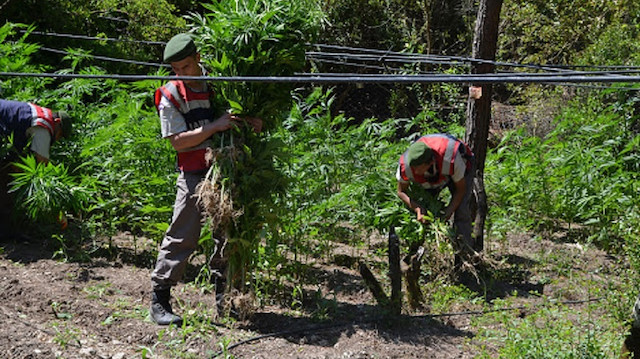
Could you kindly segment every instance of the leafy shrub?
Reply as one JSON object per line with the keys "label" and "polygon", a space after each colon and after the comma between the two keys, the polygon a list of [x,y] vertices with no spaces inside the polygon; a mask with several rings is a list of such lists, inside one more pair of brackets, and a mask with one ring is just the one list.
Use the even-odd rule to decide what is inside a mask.
{"label": "leafy shrub", "polygon": [[[519,312],[515,311],[497,312],[486,315],[474,321],[480,330],[476,339],[483,344],[479,358],[527,358],[536,359],[611,358],[617,355],[622,340],[615,325],[607,325],[602,317],[595,318],[590,308],[587,312],[575,310],[562,305],[549,304],[522,318],[518,317]],[[495,322],[501,325],[496,327]]]}
{"label": "leafy shrub", "polygon": [[97,195],[92,198],[91,205],[92,221],[106,234],[110,235],[117,231],[128,230],[138,234],[150,234],[157,235],[164,230],[172,209],[174,194],[172,190],[176,176],[173,147],[160,136],[160,124],[154,107],[150,104],[152,91],[159,85],[155,80],[132,84],[119,84],[106,93],[101,102],[90,103],[82,119],[79,152],[76,156],[81,160],[83,171],[86,175],[83,182],[88,187],[96,188]]}
{"label": "leafy shrub", "polygon": [[626,112],[618,110],[619,105],[605,105],[597,98],[589,97],[577,100],[558,117],[555,129],[543,138],[526,136],[523,130],[517,130],[506,135],[498,147],[488,157],[486,167],[486,180],[493,219],[506,218],[527,228],[532,228],[544,224],[557,228],[560,224],[569,224],[569,230],[574,229],[607,247],[621,249],[626,241],[636,241],[639,234],[634,224],[638,217],[640,208],[637,195],[637,178],[640,137],[628,128],[633,121],[625,120]]}
{"label": "leafy shrub", "polygon": [[77,186],[77,179],[70,175],[64,164],[54,165],[50,163],[46,164],[37,163],[33,156],[29,156],[13,164],[21,171],[11,174],[14,179],[12,183],[10,192],[14,192],[18,209],[24,211],[33,222],[46,223],[54,223],[62,216],[69,212],[73,213],[83,208],[83,204],[87,202],[89,194],[81,187]]}

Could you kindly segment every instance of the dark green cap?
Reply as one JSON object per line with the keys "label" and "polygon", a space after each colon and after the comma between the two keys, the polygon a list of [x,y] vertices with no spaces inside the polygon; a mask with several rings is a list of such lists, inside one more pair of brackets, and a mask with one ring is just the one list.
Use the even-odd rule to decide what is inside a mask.
{"label": "dark green cap", "polygon": [[190,34],[186,33],[180,33],[182,34],[175,35],[165,46],[163,59],[165,63],[169,63],[182,60],[188,56],[195,54],[197,51],[196,46]]}
{"label": "dark green cap", "polygon": [[428,163],[433,159],[433,150],[422,141],[416,141],[408,148],[407,159],[410,166],[415,166]]}
{"label": "dark green cap", "polygon": [[70,138],[72,131],[72,119],[70,115],[66,112],[64,111],[59,111],[53,116],[56,118],[60,118],[61,120],[62,136],[66,138]]}

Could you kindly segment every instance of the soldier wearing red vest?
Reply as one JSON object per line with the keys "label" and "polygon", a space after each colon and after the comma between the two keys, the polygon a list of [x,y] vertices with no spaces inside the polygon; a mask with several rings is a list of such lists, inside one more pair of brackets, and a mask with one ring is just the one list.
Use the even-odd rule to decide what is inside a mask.
{"label": "soldier wearing red vest", "polygon": [[[210,164],[205,160],[206,149],[211,146],[210,138],[213,134],[230,129],[235,122],[246,121],[257,131],[261,130],[262,122],[258,119],[241,119],[226,112],[217,117],[211,102],[215,94],[206,82],[195,80],[169,81],[155,92],[155,103],[160,117],[162,136],[169,141],[177,152],[177,166],[180,172],[177,181],[177,191],[172,220],[159,249],[156,266],[151,276],[152,287],[153,291],[150,312],[151,318],[159,325],[178,324],[182,321],[181,317],[173,313],[170,303],[170,288],[180,280],[185,270],[188,258],[196,248],[200,236],[202,215],[195,198],[196,187],[203,178]],[[200,55],[190,34],[180,34],[173,37],[167,44],[164,51],[164,62],[169,63],[177,76],[202,76],[206,73],[200,64]]]}
{"label": "soldier wearing red vest", "polygon": [[[0,142],[3,146],[4,153],[0,153],[0,227],[4,230],[0,235],[13,236],[10,232],[14,224],[2,223],[12,218],[14,203],[8,192],[9,184],[12,180],[10,173],[12,169],[11,162],[17,160],[17,155],[21,153],[27,145],[38,162],[45,163],[49,161],[51,144],[63,137],[69,137],[72,129],[72,121],[69,115],[64,111],[54,112],[50,109],[31,103],[0,99]],[[66,220],[63,216],[58,219],[64,230],[66,226]],[[9,142],[15,151],[10,150]]]}
{"label": "soldier wearing red vest", "polygon": [[473,246],[473,241],[471,237],[471,214],[469,206],[475,168],[475,161],[473,153],[466,144],[451,135],[443,134],[434,134],[421,137],[406,150],[400,158],[396,176],[397,180],[397,195],[407,206],[416,213],[416,219],[422,223],[427,223],[426,211],[423,205],[410,198],[407,191],[412,182],[431,192],[435,199],[440,191],[446,186],[451,191],[451,199],[444,211],[443,218],[448,221],[454,214],[454,224],[457,234],[463,241],[458,244],[461,251],[469,253]]}
{"label": "soldier wearing red vest", "polygon": [[36,105],[32,103],[6,100],[0,99],[0,135],[4,141],[12,135],[13,141],[13,146],[20,152],[30,140],[30,148],[36,158],[40,162],[47,162],[49,159],[50,145],[57,140],[63,137],[67,137],[71,134],[72,120],[65,111],[54,112],[47,108]]}

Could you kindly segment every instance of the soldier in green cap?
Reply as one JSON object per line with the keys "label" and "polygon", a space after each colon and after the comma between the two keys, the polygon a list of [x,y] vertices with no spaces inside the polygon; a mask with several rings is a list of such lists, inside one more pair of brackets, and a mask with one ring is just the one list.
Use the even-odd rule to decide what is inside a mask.
{"label": "soldier in green cap", "polygon": [[406,206],[416,213],[416,219],[422,223],[428,222],[424,205],[411,198],[408,193],[410,184],[414,183],[431,193],[435,199],[444,187],[450,188],[451,198],[442,215],[443,219],[448,221],[454,215],[454,225],[459,242],[455,243],[460,253],[455,257],[458,261],[460,255],[464,256],[473,252],[474,245],[471,233],[471,213],[469,205],[475,169],[475,159],[473,153],[467,145],[458,139],[448,134],[434,134],[421,137],[411,145],[400,158],[396,175],[397,183],[397,194]]}
{"label": "soldier in green cap", "polygon": [[[170,141],[177,153],[177,167],[179,174],[177,181],[177,191],[172,220],[159,249],[156,266],[151,276],[152,290],[150,316],[159,325],[179,324],[183,320],[173,312],[170,303],[170,290],[181,278],[185,270],[188,258],[196,248],[200,237],[202,214],[195,197],[196,187],[201,181],[211,164],[204,158],[208,148],[212,147],[211,136],[216,133],[229,130],[232,126],[247,122],[257,133],[261,130],[262,120],[253,118],[243,119],[224,111],[216,111],[212,104],[216,93],[205,80],[172,80],[155,91],[155,103],[160,117],[162,137]],[[164,62],[169,63],[174,73],[178,76],[201,77],[207,75],[200,63],[200,55],[190,34],[183,33],[175,36],[167,43],[164,52]],[[216,240],[217,248],[215,257],[218,261],[216,289],[216,298],[220,304],[224,283],[224,272],[226,265],[220,253],[224,245],[222,240]]]}

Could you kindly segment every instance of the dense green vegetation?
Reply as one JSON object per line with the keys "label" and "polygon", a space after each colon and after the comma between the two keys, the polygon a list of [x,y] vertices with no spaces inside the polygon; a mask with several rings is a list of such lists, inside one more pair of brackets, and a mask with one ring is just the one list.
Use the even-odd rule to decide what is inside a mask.
{"label": "dense green vegetation", "polygon": [[[369,234],[396,226],[402,239],[409,241],[428,234],[402,206],[396,196],[394,175],[397,158],[411,139],[425,132],[446,131],[464,137],[464,86],[443,85],[391,87],[383,104],[394,117],[355,118],[337,111],[335,101],[350,90],[308,87],[295,89],[287,85],[215,84],[225,102],[219,106],[268,120],[264,135],[244,134],[247,146],[235,173],[242,196],[236,203],[245,213],[232,230],[240,246],[238,262],[247,275],[242,281],[265,303],[283,295],[286,281],[304,284],[302,257],[330,258],[331,248],[339,242],[363,247]],[[174,27],[189,28],[199,35],[199,44],[214,75],[284,75],[304,70],[339,71],[343,66],[323,64],[308,65],[304,60],[305,42],[322,41],[341,45],[469,56],[475,10],[469,1],[436,1],[417,3],[399,0],[362,2],[349,0],[330,1],[254,0],[238,11],[233,2],[198,3],[199,14],[177,17],[176,5],[184,15],[194,8],[194,2],[153,1],[154,16],[148,17],[149,0],[123,2],[128,20],[123,28],[88,15],[114,8],[115,1],[84,2],[47,0],[53,14],[83,21],[51,24],[26,18],[7,19],[36,26],[7,23],[0,27],[0,72],[60,72],[98,75],[126,70],[167,76],[169,70],[99,63],[84,54],[98,54],[157,62],[161,47],[126,43],[62,41],[71,52],[60,61],[46,61],[39,51],[42,38],[29,35],[29,31],[55,31],[111,37],[116,36],[163,41],[177,31]],[[640,159],[640,99],[629,83],[609,88],[499,86],[497,97],[526,110],[543,102],[558,104],[555,112],[530,117],[532,121],[501,132],[487,159],[485,173],[490,209],[487,236],[498,240],[514,229],[546,233],[565,231],[570,240],[603,248],[628,260],[636,276],[630,279],[629,291],[637,287],[640,270],[640,208],[638,171]],[[35,102],[56,109],[66,109],[77,118],[74,137],[54,147],[51,165],[36,165],[31,156],[20,160],[14,188],[20,207],[20,227],[51,239],[62,260],[81,260],[100,248],[116,251],[107,239],[123,231],[160,240],[170,218],[174,196],[174,152],[167,140],[162,140],[152,94],[162,81],[119,82],[115,80],[76,79],[67,81],[37,78],[5,77],[0,78],[1,98]],[[554,1],[505,1],[498,59],[533,64],[640,65],[640,6],[635,1],[597,2],[592,0]],[[562,308],[547,308],[523,322],[506,314],[480,319],[504,324],[514,340],[501,342],[501,332],[486,331],[480,334],[500,344],[502,357],[554,358],[605,357],[615,350],[616,333],[594,339],[592,332],[578,338],[561,335],[574,325]],[[60,212],[68,218],[70,227],[63,231],[58,224]],[[535,321],[554,317],[554,325],[540,328]],[[444,253],[450,249],[435,237],[431,243]],[[208,252],[208,233],[202,233],[202,252]],[[544,131],[536,130],[536,121],[546,121]],[[424,70],[407,64],[403,71]],[[149,26],[159,24],[166,26],[150,32]],[[405,107],[415,107],[413,113],[403,112]],[[613,294],[634,297],[631,292]],[[542,352],[541,345],[554,350]]]}

